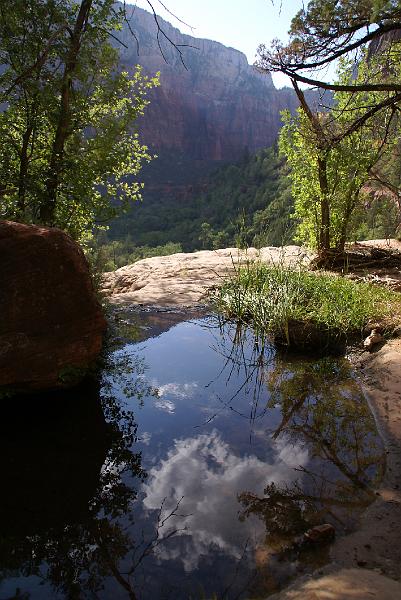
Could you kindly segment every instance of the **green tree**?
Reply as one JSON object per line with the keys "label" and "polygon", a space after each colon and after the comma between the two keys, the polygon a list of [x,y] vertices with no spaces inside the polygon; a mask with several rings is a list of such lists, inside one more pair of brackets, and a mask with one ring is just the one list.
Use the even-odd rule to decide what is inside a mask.
{"label": "green tree", "polygon": [[200,229],[199,240],[202,244],[202,249],[207,249],[211,247],[214,232],[210,224],[204,221],[201,225]]}
{"label": "green tree", "polygon": [[134,181],[143,161],[150,160],[147,148],[141,144],[133,128],[135,120],[145,109],[147,91],[157,84],[157,78],[144,77],[138,67],[132,74],[118,72],[118,53],[109,41],[124,19],[124,8],[115,7],[111,0],[82,0],[79,4],[66,1],[40,0],[16,0],[12,11],[0,10],[0,62],[6,66],[0,78],[0,97],[7,102],[5,110],[0,114],[1,147],[0,194],[1,201],[0,213],[2,217],[61,227],[81,241],[98,221],[107,220],[140,196],[141,184]]}
{"label": "green tree", "polygon": [[[313,197],[312,203],[316,210],[316,199],[319,195],[319,231],[316,235],[316,243],[321,253],[329,253],[331,241],[331,217],[332,191],[329,179],[330,164],[334,153],[347,151],[343,146],[352,145],[356,132],[367,127],[374,133],[372,144],[376,144],[378,136],[375,130],[377,123],[384,123],[385,127],[381,129],[382,141],[386,142],[394,129],[393,116],[400,111],[401,98],[399,48],[400,38],[401,8],[399,0],[311,0],[294,17],[291,24],[289,41],[285,44],[275,39],[270,49],[260,45],[258,65],[261,70],[281,72],[289,77],[305,114],[308,119],[314,140],[311,144],[319,184]],[[299,87],[301,83],[342,94],[340,105],[331,109],[335,124],[329,119],[324,120],[314,112],[305,100],[305,95]],[[321,70],[337,63],[339,59],[346,62],[349,76],[340,78],[334,82],[322,80],[319,76]],[[340,244],[336,243],[341,251],[342,241],[339,237]],[[345,196],[351,190],[346,185]],[[373,173],[371,168],[369,179]]]}
{"label": "green tree", "polygon": [[369,48],[371,56],[378,52],[382,57],[382,65],[388,61],[390,51],[395,48],[400,41],[398,34],[400,28],[401,8],[399,0],[310,0],[293,18],[289,32],[290,38],[286,45],[276,38],[269,49],[263,44],[258,49],[260,68],[285,74],[292,80],[329,90],[353,93],[359,91],[375,91],[383,93],[375,106],[366,106],[366,112],[372,108],[380,110],[382,101],[387,101],[386,106],[399,103],[401,99],[401,85],[398,77],[387,68],[386,80],[372,80],[367,72],[364,79],[346,81],[328,82],[318,78],[319,70],[333,63],[343,57],[353,60],[356,65]]}
{"label": "green tree", "polygon": [[[334,96],[334,105],[330,111],[317,113],[307,104],[304,92],[293,82],[301,105],[296,118],[287,113],[284,117],[285,124],[280,135],[280,149],[287,157],[291,167],[292,190],[295,200],[295,215],[299,220],[298,239],[317,249],[323,259],[332,252],[341,253],[349,236],[351,220],[354,211],[363,198],[362,189],[370,177],[370,173],[374,165],[386,162],[394,147],[397,138],[398,124],[394,107],[388,107],[364,122],[363,126],[354,126],[358,115],[364,116],[367,104],[375,105],[377,92],[359,92],[350,96],[345,92],[337,92]],[[345,85],[350,79],[357,80],[372,70],[366,60],[359,65],[359,74],[355,76],[349,63],[342,60],[339,72],[339,82]]]}

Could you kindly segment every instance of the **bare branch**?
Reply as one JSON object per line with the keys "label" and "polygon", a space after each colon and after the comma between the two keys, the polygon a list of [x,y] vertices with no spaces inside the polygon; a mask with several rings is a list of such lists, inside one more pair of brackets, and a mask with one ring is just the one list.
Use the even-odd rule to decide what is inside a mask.
{"label": "bare branch", "polygon": [[339,143],[343,139],[349,136],[353,133],[360,129],[367,121],[380,111],[386,107],[390,107],[401,101],[401,93],[400,93],[386,99],[386,100],[378,104],[368,111],[364,113],[361,117],[355,120],[349,128],[338,136],[333,139],[334,143]]}
{"label": "bare branch", "polygon": [[[332,52],[326,58],[310,62],[298,62],[292,67],[298,70],[312,70],[324,66],[333,62],[339,58],[361,47],[375,39],[379,38],[386,33],[401,29],[401,22],[392,23],[386,24],[381,24],[378,28],[352,43],[344,45],[340,50]],[[290,67],[291,63],[290,61],[286,64],[280,65]],[[359,28],[355,27],[352,33],[356,33]]]}
{"label": "bare branch", "polygon": [[316,87],[333,91],[355,92],[362,91],[388,91],[392,92],[397,91],[401,91],[401,84],[396,83],[384,84],[386,83],[378,84],[367,84],[369,83],[350,85],[336,84],[332,84],[303,76],[291,69],[283,67],[281,70],[282,73],[297,81]]}

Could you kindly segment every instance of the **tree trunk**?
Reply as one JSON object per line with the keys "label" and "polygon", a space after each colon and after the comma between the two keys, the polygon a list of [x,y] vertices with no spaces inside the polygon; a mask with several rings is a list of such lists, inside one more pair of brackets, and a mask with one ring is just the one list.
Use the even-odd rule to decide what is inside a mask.
{"label": "tree trunk", "polygon": [[318,235],[318,246],[319,254],[323,255],[330,252],[330,216],[329,193],[329,189],[327,177],[327,162],[326,153],[328,150],[328,142],[323,129],[319,120],[318,115],[313,113],[305,98],[304,92],[300,89],[296,80],[291,78],[292,84],[299,100],[300,104],[306,115],[316,136],[317,141],[323,155],[318,157],[318,173],[321,196],[320,206],[321,210],[321,220]]}
{"label": "tree trunk", "polygon": [[319,157],[318,160],[319,182],[321,197],[321,218],[318,248],[320,253],[330,252],[330,220],[329,191],[326,168],[327,168],[327,161],[325,157],[323,158]]}
{"label": "tree trunk", "polygon": [[65,144],[71,132],[71,89],[73,76],[76,68],[82,41],[82,35],[84,32],[92,6],[93,0],[82,0],[73,31],[71,35],[68,53],[65,65],[61,88],[60,109],[56,132],[55,134],[46,185],[45,199],[40,208],[40,218],[43,223],[50,226],[54,226],[57,194],[63,164]]}
{"label": "tree trunk", "polygon": [[339,240],[336,246],[336,250],[338,254],[342,254],[344,253],[345,245],[347,238],[348,228],[349,222],[353,208],[348,208],[343,218],[343,221],[341,229],[341,235]]}
{"label": "tree trunk", "polygon": [[357,204],[361,186],[351,188],[348,194],[346,203],[346,207],[344,212],[342,225],[341,230],[341,236],[336,247],[337,252],[340,254],[344,254],[345,245],[348,235],[349,224],[351,219],[352,214]]}
{"label": "tree trunk", "polygon": [[17,215],[17,218],[21,219],[24,217],[26,206],[25,200],[26,194],[26,181],[28,170],[29,161],[28,154],[28,149],[31,137],[33,130],[33,124],[29,125],[24,133],[22,140],[22,146],[20,154],[20,163],[18,185]]}

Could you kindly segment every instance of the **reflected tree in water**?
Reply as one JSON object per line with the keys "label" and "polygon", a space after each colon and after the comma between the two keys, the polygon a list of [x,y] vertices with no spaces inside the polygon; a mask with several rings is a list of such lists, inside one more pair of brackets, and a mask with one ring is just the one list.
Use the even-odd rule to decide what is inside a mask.
{"label": "reflected tree in water", "polygon": [[284,436],[288,443],[302,444],[308,451],[310,458],[308,465],[298,469],[299,480],[288,486],[271,483],[265,487],[263,498],[245,491],[238,497],[243,506],[242,519],[254,513],[266,523],[267,543],[280,547],[292,537],[319,523],[332,522],[339,530],[346,530],[353,525],[356,514],[372,501],[374,488],[378,483],[383,473],[383,450],[376,432],[374,420],[365,399],[351,374],[349,364],[344,360],[326,358],[315,362],[286,361],[285,365],[278,358],[274,369],[265,374],[265,381],[270,393],[269,408],[279,408],[281,412],[281,423],[270,433],[275,440]]}
{"label": "reflected tree in water", "polygon": [[[135,600],[139,597],[135,588],[136,571],[143,561],[156,547],[178,531],[168,527],[168,521],[177,515],[179,503],[167,516],[161,517],[163,507],[154,515],[147,531],[133,534],[133,507],[137,498],[137,488],[147,476],[141,465],[141,454],[135,451],[137,428],[134,415],[115,392],[116,388],[123,389],[126,397],[137,399],[139,405],[149,396],[157,395],[157,390],[148,384],[145,375],[145,365],[140,357],[126,356],[125,352],[114,352],[107,360],[102,390],[92,385],[79,392],[65,392],[56,397],[52,395],[47,399],[37,398],[37,414],[21,444],[15,440],[15,436],[1,436],[1,452],[9,466],[10,480],[4,482],[8,493],[5,505],[1,507],[6,513],[0,539],[0,582],[8,578],[36,576],[43,584],[50,584],[54,592],[70,599],[97,598],[107,584],[107,578],[113,578],[125,591],[127,597]],[[34,478],[27,472],[27,451],[39,437],[42,441],[41,451],[37,457],[38,476]],[[16,525],[22,518],[19,496],[26,496],[33,491],[35,498],[26,522]],[[15,598],[30,597],[17,589]],[[45,470],[45,478],[41,481],[40,470]],[[52,418],[47,418],[50,406],[53,411]],[[61,489],[64,479],[68,479],[68,485]],[[53,497],[47,492],[51,487],[54,491]],[[61,509],[53,511],[54,505],[59,505]],[[7,531],[6,520],[11,524]]]}
{"label": "reflected tree in water", "polygon": [[[202,326],[209,328],[214,334],[214,351],[224,359],[223,366],[215,379],[209,383],[209,388],[218,378],[224,378],[227,386],[232,378],[237,378],[241,375],[242,383],[231,397],[224,399],[216,396],[221,405],[221,412],[228,409],[249,421],[251,439],[253,432],[253,428],[256,422],[264,418],[269,408],[261,400],[266,393],[265,378],[275,359],[275,353],[272,344],[265,338],[256,337],[250,329],[239,323],[227,327],[227,322],[221,317],[212,317],[207,324]],[[236,399],[244,395],[251,399],[249,411],[245,413],[236,408]],[[219,413],[214,414],[215,418]]]}
{"label": "reflected tree in water", "polygon": [[[103,388],[76,400],[68,415],[55,412],[52,419],[31,423],[20,440],[11,432],[0,436],[0,468],[2,456],[14,457],[6,479],[7,494],[0,498],[1,507],[6,507],[0,543],[1,579],[33,575],[42,580],[47,597],[57,596],[73,599],[110,597],[115,593],[134,600],[150,597],[183,597],[187,589],[197,598],[194,582],[200,569],[197,564],[191,573],[174,563],[174,556],[194,559],[196,548],[192,540],[204,540],[198,552],[205,570],[198,579],[207,590],[210,564],[220,577],[228,543],[232,544],[231,574],[210,585],[206,598],[219,588],[218,598],[238,598],[254,589],[254,597],[264,597],[266,589],[276,589],[278,580],[304,561],[297,556],[283,561],[282,556],[311,525],[329,521],[342,531],[351,527],[355,516],[372,498],[371,488],[379,480],[382,452],[370,413],[345,361],[324,359],[316,362],[300,360],[283,362],[268,342],[255,339],[250,331],[229,326],[221,333],[214,318],[201,322],[214,333],[214,349],[219,355],[217,379],[221,377],[220,385],[208,384],[206,393],[214,401],[203,406],[211,409],[203,425],[207,432],[175,439],[166,458],[153,464],[146,485],[141,456],[136,447],[137,429],[134,413],[128,407],[140,406],[159,393],[148,383],[145,364],[132,344],[115,348],[104,369]],[[209,432],[209,423],[218,413],[226,431],[234,421],[243,443],[239,453],[217,432]],[[238,513],[237,493],[241,490],[242,518],[247,523],[237,525],[247,536],[232,534]],[[182,474],[190,463],[194,484],[192,492],[188,482]],[[248,426],[252,440],[251,454],[243,432]],[[214,476],[202,491],[202,472]],[[247,540],[255,522],[259,541]],[[26,467],[37,466],[35,477],[30,477]],[[28,496],[32,506],[25,506],[18,500]],[[221,552],[212,537],[221,535]],[[39,440],[42,452],[31,455]],[[243,553],[237,551],[237,540],[244,543]],[[134,332],[119,333],[122,342]],[[71,396],[63,402],[55,404],[71,406]],[[88,415],[79,414],[86,405]],[[200,422],[206,415],[198,412]],[[203,498],[204,513],[199,507]]]}

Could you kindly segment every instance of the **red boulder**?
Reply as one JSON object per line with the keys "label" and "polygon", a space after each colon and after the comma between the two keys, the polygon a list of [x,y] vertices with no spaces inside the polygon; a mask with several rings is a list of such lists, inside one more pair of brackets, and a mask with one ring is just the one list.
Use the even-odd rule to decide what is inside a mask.
{"label": "red boulder", "polygon": [[66,387],[77,382],[96,358],[101,350],[103,333],[106,325],[101,308],[95,296],[87,262],[80,247],[65,233],[59,229],[34,226],[0,220],[0,388],[25,391]]}

